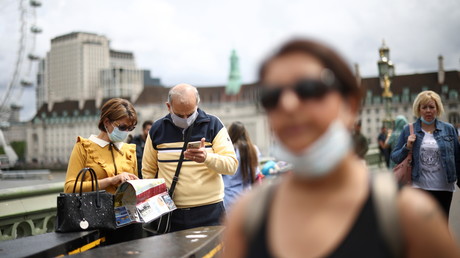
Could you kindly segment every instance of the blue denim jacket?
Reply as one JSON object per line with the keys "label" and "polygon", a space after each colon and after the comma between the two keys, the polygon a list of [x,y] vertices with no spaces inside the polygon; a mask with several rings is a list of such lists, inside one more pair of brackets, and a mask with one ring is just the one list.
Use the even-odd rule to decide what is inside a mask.
{"label": "blue denim jacket", "polygon": [[[449,183],[455,182],[460,176],[460,144],[459,144],[457,131],[451,124],[436,120],[435,124],[436,128],[433,134],[436,141],[439,147],[442,161],[442,166],[445,172]],[[416,139],[413,145],[412,172],[412,180],[417,182],[419,178],[420,162],[420,150],[424,134],[421,128],[421,122],[420,118],[414,123],[414,132],[416,135]],[[391,154],[391,159],[397,164],[401,163],[408,155],[409,151],[406,147],[408,137],[410,133],[409,125],[406,125],[401,133],[397,143]],[[458,181],[456,185],[460,185]]]}

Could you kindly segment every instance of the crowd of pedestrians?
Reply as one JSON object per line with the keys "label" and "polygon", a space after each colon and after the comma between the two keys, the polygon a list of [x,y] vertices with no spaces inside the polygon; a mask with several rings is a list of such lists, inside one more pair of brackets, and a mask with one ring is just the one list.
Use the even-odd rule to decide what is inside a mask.
{"label": "crowd of pedestrians", "polygon": [[[362,90],[349,66],[337,52],[323,43],[307,39],[297,39],[286,42],[262,63],[259,70],[260,104],[265,111],[268,123],[275,137],[273,156],[291,165],[289,172],[270,180],[259,180],[262,176],[259,169],[261,154],[243,123],[235,121],[226,127],[218,117],[207,113],[200,108],[200,96],[197,88],[188,84],[179,84],[169,89],[166,107],[167,114],[155,121],[144,121],[141,134],[127,141],[128,134],[137,126],[137,115],[131,102],[118,98],[110,99],[102,106],[99,124],[99,134],[84,138],[79,135],[70,157],[65,182],[65,191],[70,192],[78,172],[85,167],[92,167],[96,172],[101,188],[113,194],[119,185],[128,180],[164,178],[168,188],[175,188],[172,198],[177,208],[171,215],[171,232],[203,226],[225,225],[223,256],[228,257],[415,257],[460,257],[459,250],[449,230],[447,221],[454,189],[460,175],[460,150],[458,132],[453,126],[440,120],[443,110],[441,99],[436,92],[422,91],[414,101],[414,134],[409,133],[408,120],[403,116],[397,116],[393,128],[382,127],[377,142],[385,166],[391,169],[412,152],[412,184],[395,187],[394,198],[384,208],[395,213],[391,228],[402,240],[397,244],[388,238],[382,225],[382,216],[375,188],[384,181],[372,176],[364,160],[370,145],[361,131],[361,122],[358,117],[362,101]],[[142,228],[133,225],[116,230],[109,238],[114,243],[143,237]],[[90,181],[83,183],[83,191],[91,191]],[[197,142],[195,147],[186,143]],[[388,184],[395,183],[392,177]]]}

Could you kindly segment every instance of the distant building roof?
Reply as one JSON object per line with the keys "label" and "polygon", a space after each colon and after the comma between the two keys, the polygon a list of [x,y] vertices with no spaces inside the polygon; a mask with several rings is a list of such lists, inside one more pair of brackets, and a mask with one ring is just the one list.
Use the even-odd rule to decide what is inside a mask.
{"label": "distant building roof", "polygon": [[134,105],[143,105],[156,104],[165,103],[167,100],[167,95],[169,90],[170,89],[162,86],[157,86],[153,87],[145,87],[135,102]]}
{"label": "distant building roof", "polygon": [[[200,95],[201,103],[221,103],[243,101],[254,101],[257,97],[257,91],[258,89],[256,84],[243,84],[241,88],[239,93],[235,96],[226,94],[226,86],[222,85],[218,86],[209,86],[203,87],[197,86]],[[145,87],[136,101],[134,105],[140,105],[159,104],[163,103],[167,101],[167,96],[170,88],[159,85],[152,87]]]}
{"label": "distant building roof", "polygon": [[70,33],[55,37],[56,38],[51,39],[51,43],[55,43],[59,41],[69,40],[70,39],[77,38],[78,36],[78,34],[84,34],[98,36],[104,36],[95,33],[85,32],[72,32]]}
{"label": "distant building roof", "polygon": [[130,59],[134,59],[134,54],[131,52],[126,51],[122,51],[112,50],[111,48],[110,53],[110,57],[117,58]]}
{"label": "distant building roof", "polygon": [[[394,95],[399,95],[403,94],[403,89],[408,88],[411,93],[417,93],[422,91],[425,89],[424,87],[428,88],[440,94],[442,93],[442,86],[446,85],[449,86],[449,90],[454,88],[460,90],[460,71],[445,71],[445,79],[443,84],[438,84],[438,73],[434,72],[417,74],[401,75],[396,76],[392,79],[391,86],[391,90]],[[383,89],[380,85],[379,77],[374,77],[370,78],[362,78],[362,86],[365,91],[370,90],[373,95],[381,96]]]}
{"label": "distant building roof", "polygon": [[77,113],[74,111],[80,111],[76,114],[81,115],[83,110],[88,115],[95,115],[99,113],[99,108],[95,106],[95,100],[88,100],[84,102],[82,111],[79,108],[78,101],[68,100],[69,101],[58,102],[54,103],[51,110],[48,109],[49,104],[47,103],[43,104],[38,110],[34,118],[50,117],[55,115],[59,117],[64,116],[72,116]]}

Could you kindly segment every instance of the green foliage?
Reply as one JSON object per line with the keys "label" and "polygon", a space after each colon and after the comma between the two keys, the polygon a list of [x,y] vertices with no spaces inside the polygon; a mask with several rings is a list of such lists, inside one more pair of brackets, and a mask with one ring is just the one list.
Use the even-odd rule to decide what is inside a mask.
{"label": "green foliage", "polygon": [[5,153],[3,146],[0,146],[0,155],[6,154]]}
{"label": "green foliage", "polygon": [[10,143],[11,146],[18,156],[18,159],[21,160],[25,160],[25,159],[26,141],[15,141]]}

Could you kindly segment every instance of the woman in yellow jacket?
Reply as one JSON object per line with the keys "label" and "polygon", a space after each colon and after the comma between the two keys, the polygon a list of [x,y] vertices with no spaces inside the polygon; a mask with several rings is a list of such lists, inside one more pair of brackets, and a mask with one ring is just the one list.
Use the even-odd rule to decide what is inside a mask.
{"label": "woman in yellow jacket", "polygon": [[[137,115],[133,106],[129,101],[119,98],[114,98],[107,101],[102,107],[98,127],[100,131],[98,135],[92,135],[87,139],[79,136],[71,154],[68,165],[64,190],[65,192],[69,193],[73,191],[76,178],[80,170],[86,167],[91,167],[96,173],[100,189],[108,192],[114,194],[118,186],[126,180],[131,180],[138,179],[137,172],[136,145],[132,144],[126,144],[124,141],[130,131],[134,130],[137,123]],[[121,231],[129,230],[130,226],[116,230],[115,234],[108,234],[107,242],[112,243],[137,238],[132,234],[121,233]],[[84,178],[83,187],[83,192],[91,191],[91,178],[88,173]],[[77,189],[80,189],[80,182],[77,182]],[[131,229],[140,234],[142,231]]]}

